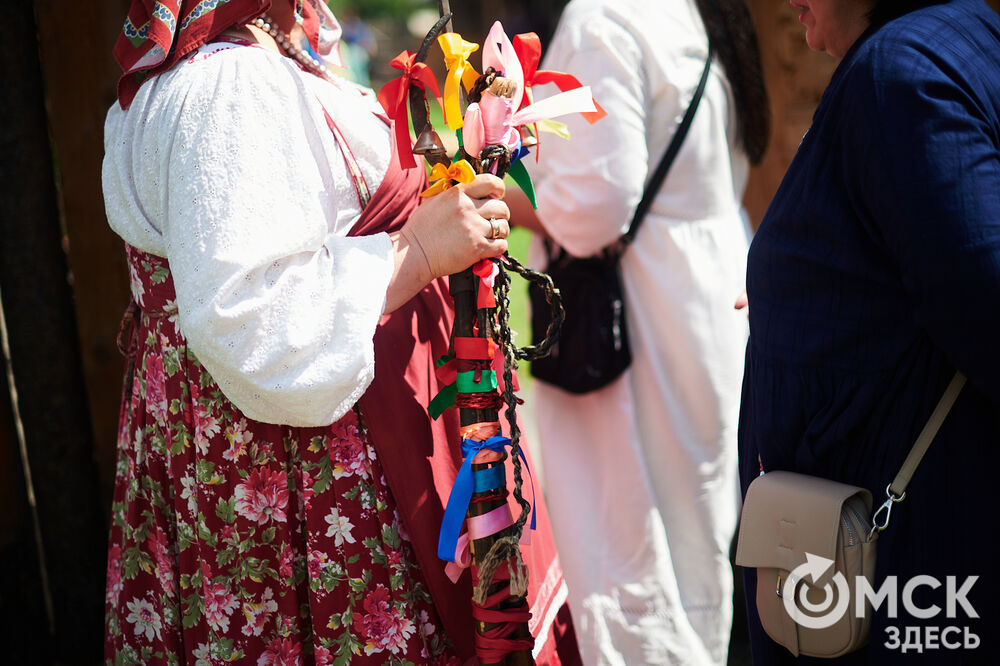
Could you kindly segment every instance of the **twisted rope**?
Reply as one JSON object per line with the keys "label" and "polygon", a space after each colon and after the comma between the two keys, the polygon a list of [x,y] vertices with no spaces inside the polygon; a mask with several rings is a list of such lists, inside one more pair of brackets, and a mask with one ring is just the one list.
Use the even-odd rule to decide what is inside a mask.
{"label": "twisted rope", "polygon": [[550,354],[552,348],[558,340],[560,331],[565,318],[565,311],[562,303],[560,291],[554,284],[550,276],[543,272],[532,269],[522,264],[515,258],[505,252],[500,263],[501,267],[512,269],[527,281],[537,284],[542,291],[551,313],[551,319],[546,331],[545,338],[540,342],[520,348],[511,345],[511,353],[521,360],[531,361],[546,357]]}
{"label": "twisted rope", "polygon": [[[514,479],[514,497],[521,510],[512,528],[512,533],[496,540],[479,566],[479,577],[473,593],[473,602],[484,606],[495,572],[506,561],[510,574],[510,595],[517,598],[526,595],[528,580],[527,570],[520,552],[519,543],[531,511],[531,505],[523,496],[523,476],[520,452],[520,430],[516,415],[517,398],[513,388],[513,375],[518,366],[518,359],[532,360],[546,356],[558,337],[558,331],[565,316],[559,292],[548,275],[528,268],[506,253],[502,259],[493,260],[501,267],[496,282],[496,298],[498,306],[498,325],[495,333],[504,356],[503,378],[504,382],[503,400],[506,405],[505,415],[510,426],[511,451]],[[511,330],[509,325],[510,307],[509,295],[511,280],[507,271],[508,267],[527,279],[540,285],[552,310],[553,317],[544,340],[540,344],[518,349],[513,343]]]}

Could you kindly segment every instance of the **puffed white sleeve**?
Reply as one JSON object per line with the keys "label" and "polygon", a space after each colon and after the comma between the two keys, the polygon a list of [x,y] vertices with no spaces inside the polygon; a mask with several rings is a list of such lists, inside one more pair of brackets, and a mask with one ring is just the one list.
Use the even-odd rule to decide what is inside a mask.
{"label": "puffed white sleeve", "polygon": [[166,155],[157,186],[163,197],[163,237],[175,285],[180,326],[192,350],[230,400],[251,419],[300,426],[326,425],[337,420],[360,398],[374,377],[373,337],[383,308],[393,266],[391,242],[386,234],[347,238],[342,214],[344,190],[338,188],[333,173],[344,164],[328,126],[316,123],[316,97],[303,87],[302,79],[265,54],[253,57],[219,57],[198,65],[198,71],[163,94],[163,106],[155,115],[161,125],[157,142]]}

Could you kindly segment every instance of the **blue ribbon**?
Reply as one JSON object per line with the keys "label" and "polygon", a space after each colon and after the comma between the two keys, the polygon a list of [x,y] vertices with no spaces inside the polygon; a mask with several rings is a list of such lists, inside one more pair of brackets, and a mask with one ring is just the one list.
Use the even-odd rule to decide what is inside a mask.
{"label": "blue ribbon", "polygon": [[[498,435],[483,441],[466,439],[462,440],[461,447],[464,459],[454,482],[446,507],[439,536],[438,555],[441,560],[454,561],[456,553],[458,539],[475,486],[475,478],[471,469],[473,460],[480,450],[486,449],[502,453],[506,447],[511,445],[509,438]],[[533,478],[522,450],[518,449],[521,459],[528,471],[532,489],[532,508],[530,528],[536,530],[536,523],[534,507],[534,491]],[[501,465],[495,469],[504,470]]]}
{"label": "blue ribbon", "polygon": [[504,485],[505,481],[505,469],[503,465],[495,465],[497,466],[474,472],[474,493],[480,493],[497,489]]}

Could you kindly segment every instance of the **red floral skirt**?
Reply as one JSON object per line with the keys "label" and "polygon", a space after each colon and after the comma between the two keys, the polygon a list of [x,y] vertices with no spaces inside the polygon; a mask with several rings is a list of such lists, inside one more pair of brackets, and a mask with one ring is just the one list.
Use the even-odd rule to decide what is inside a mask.
{"label": "red floral skirt", "polygon": [[360,414],[353,412],[326,428],[295,428],[251,421],[229,402],[187,346],[178,328],[172,283],[166,260],[128,248],[134,306],[124,331],[129,361],[120,417],[117,464],[108,565],[105,656],[107,664],[241,664],[276,665],[366,663],[391,664],[455,662],[423,582]]}

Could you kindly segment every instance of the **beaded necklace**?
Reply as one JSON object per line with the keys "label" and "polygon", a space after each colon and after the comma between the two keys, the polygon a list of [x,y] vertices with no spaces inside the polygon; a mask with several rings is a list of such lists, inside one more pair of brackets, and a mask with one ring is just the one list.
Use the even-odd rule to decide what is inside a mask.
{"label": "beaded necklace", "polygon": [[253,25],[269,34],[286,54],[294,59],[307,70],[314,74],[330,81],[334,81],[326,65],[311,54],[294,44],[287,33],[278,28],[270,17],[265,13],[254,19]]}

